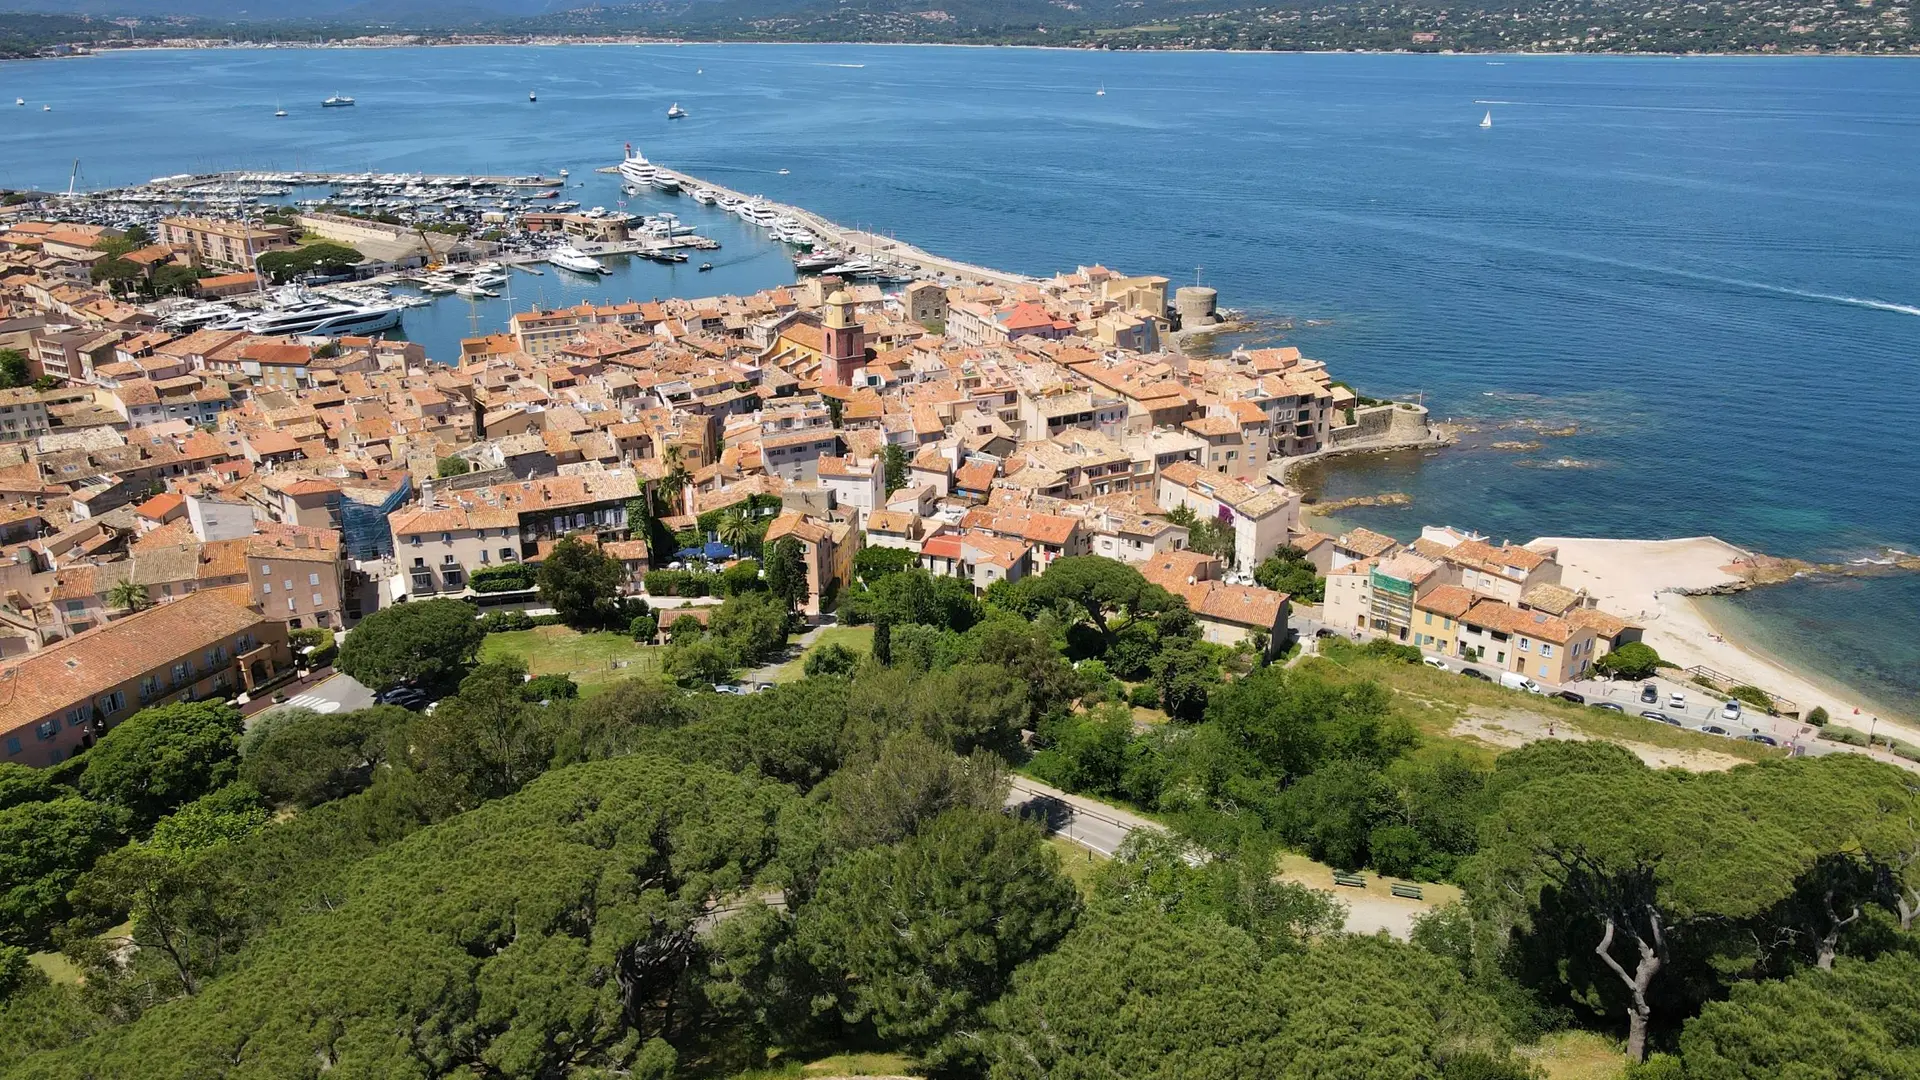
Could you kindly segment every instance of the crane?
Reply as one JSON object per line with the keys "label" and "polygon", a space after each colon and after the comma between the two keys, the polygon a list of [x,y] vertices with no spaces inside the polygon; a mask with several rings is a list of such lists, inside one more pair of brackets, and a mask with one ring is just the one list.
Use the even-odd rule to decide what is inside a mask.
{"label": "crane", "polygon": [[423,226],[416,224],[415,229],[425,247],[426,255],[425,270],[439,270],[443,265],[429,238]]}

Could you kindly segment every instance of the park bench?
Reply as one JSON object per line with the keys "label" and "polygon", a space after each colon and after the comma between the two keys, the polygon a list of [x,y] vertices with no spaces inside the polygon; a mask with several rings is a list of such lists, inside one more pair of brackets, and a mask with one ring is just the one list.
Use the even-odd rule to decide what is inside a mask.
{"label": "park bench", "polygon": [[1392,896],[1415,900],[1422,900],[1423,896],[1421,888],[1415,885],[1400,883],[1391,885]]}
{"label": "park bench", "polygon": [[1366,888],[1366,880],[1362,875],[1335,871],[1333,878],[1336,885],[1360,888]]}

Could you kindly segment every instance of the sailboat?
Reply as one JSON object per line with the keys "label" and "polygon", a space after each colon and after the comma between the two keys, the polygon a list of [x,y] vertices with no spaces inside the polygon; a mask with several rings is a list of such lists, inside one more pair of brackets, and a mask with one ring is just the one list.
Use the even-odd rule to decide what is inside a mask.
{"label": "sailboat", "polygon": [[278,103],[276,103],[276,110],[273,116],[282,118],[288,116],[288,112]]}
{"label": "sailboat", "polygon": [[1106,96],[1106,91],[1104,87],[1104,83],[1102,82],[1096,92],[1096,96]]}
{"label": "sailboat", "polygon": [[23,106],[27,103],[23,97],[16,97],[16,106]]}
{"label": "sailboat", "polygon": [[1490,109],[1485,115],[1479,125],[1483,129],[1487,129],[1493,126]]}

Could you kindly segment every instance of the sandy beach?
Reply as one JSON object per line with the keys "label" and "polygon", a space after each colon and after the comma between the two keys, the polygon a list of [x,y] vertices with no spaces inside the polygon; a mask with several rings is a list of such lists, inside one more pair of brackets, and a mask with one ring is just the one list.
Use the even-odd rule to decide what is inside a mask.
{"label": "sandy beach", "polygon": [[1877,706],[1851,695],[1843,688],[1812,678],[1726,636],[1705,615],[1697,599],[1682,590],[1704,590],[1740,581],[1729,565],[1749,552],[1714,537],[1694,537],[1655,541],[1545,537],[1526,545],[1531,548],[1557,547],[1565,587],[1589,591],[1604,609],[1645,627],[1644,640],[1664,659],[1685,668],[1699,665],[1797,702],[1803,711],[1824,706],[1834,722],[1866,730],[1870,716],[1879,715],[1879,730],[1910,741],[1920,740],[1920,721],[1889,716]]}

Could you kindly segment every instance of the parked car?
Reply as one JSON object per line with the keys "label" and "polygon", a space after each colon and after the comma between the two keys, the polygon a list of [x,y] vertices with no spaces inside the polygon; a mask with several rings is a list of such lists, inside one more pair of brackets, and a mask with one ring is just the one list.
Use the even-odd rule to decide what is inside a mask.
{"label": "parked car", "polygon": [[1722,720],[1736,722],[1740,720],[1742,715],[1741,702],[1737,699],[1729,699],[1724,703],[1721,716]]}
{"label": "parked car", "polygon": [[1440,671],[1445,671],[1449,670],[1449,666],[1446,661],[1438,657],[1428,656],[1422,658],[1425,665]]}
{"label": "parked car", "polygon": [[1643,703],[1656,704],[1659,702],[1659,691],[1657,685],[1650,683],[1642,685],[1640,699]]}
{"label": "parked car", "polygon": [[1461,674],[1466,677],[1489,682],[1493,681],[1491,677],[1478,669],[1470,668],[1463,668]]}
{"label": "parked car", "polygon": [[384,691],[376,697],[376,702],[380,704],[392,705],[416,711],[424,708],[429,702],[427,695],[419,690],[411,687],[395,687]]}
{"label": "parked car", "polygon": [[1576,704],[1586,704],[1586,700],[1585,696],[1577,692],[1566,690],[1561,690],[1551,693],[1549,696],[1570,702]]}
{"label": "parked car", "polygon": [[1662,712],[1650,710],[1642,710],[1639,715],[1644,718],[1677,727],[1683,726],[1680,721]]}
{"label": "parked car", "polygon": [[1625,712],[1624,707],[1614,702],[1598,702],[1596,703],[1591,703],[1591,707],[1616,712]]}
{"label": "parked car", "polygon": [[1686,699],[1683,693],[1676,691],[1670,694],[1668,701],[1668,708],[1683,711],[1686,707]]}
{"label": "parked car", "polygon": [[745,695],[750,692],[744,687],[738,684],[724,683],[722,684],[714,684],[713,689],[716,693],[734,695]]}
{"label": "parked car", "polygon": [[1513,672],[1502,672],[1499,677],[1499,684],[1506,688],[1523,690],[1531,693],[1545,695],[1546,691],[1535,682],[1521,674]]}
{"label": "parked car", "polygon": [[1757,732],[1755,732],[1739,737],[1740,739],[1773,747],[1777,747],[1779,743],[1774,737]]}
{"label": "parked car", "polygon": [[1698,730],[1704,733],[1726,737],[1731,737],[1731,731],[1717,724],[1704,724],[1699,726]]}

